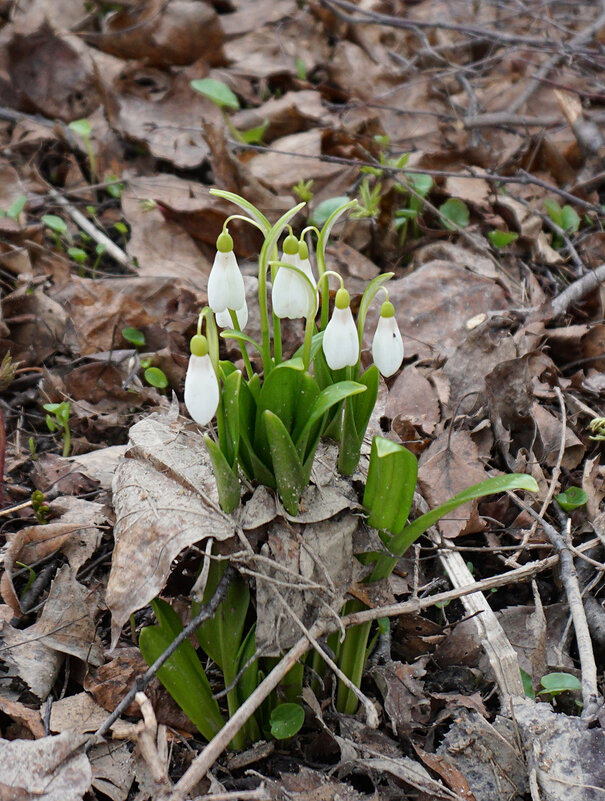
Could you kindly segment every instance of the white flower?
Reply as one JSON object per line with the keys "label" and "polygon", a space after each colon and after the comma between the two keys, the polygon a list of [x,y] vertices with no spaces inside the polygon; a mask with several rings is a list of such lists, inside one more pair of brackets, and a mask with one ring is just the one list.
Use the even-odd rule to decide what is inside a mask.
{"label": "white flower", "polygon": [[[224,311],[215,314],[216,324],[222,328],[233,328],[233,323],[228,309]],[[244,305],[236,311],[237,318],[240,330],[244,330],[248,320],[248,308],[246,302]]]}
{"label": "white flower", "polygon": [[215,415],[219,401],[219,385],[217,376],[208,353],[208,345],[205,337],[198,335],[191,339],[191,354],[185,379],[184,400],[188,411],[194,421],[201,425],[206,425]]}
{"label": "white flower", "polygon": [[[280,318],[296,319],[309,316],[313,312],[314,299],[311,289],[302,276],[286,267],[278,267],[272,288],[272,306],[274,314]],[[299,243],[295,236],[288,236],[284,242],[284,251],[280,260],[285,264],[290,264],[304,272],[315,288],[315,282],[308,258],[301,260],[299,256]]]}
{"label": "white flower", "polygon": [[347,366],[354,366],[359,358],[359,342],[357,328],[354,321],[349,304],[349,294],[346,290],[341,288],[337,293],[333,314],[324,332],[322,347],[328,366],[333,370],[337,370]]}
{"label": "white flower", "polygon": [[372,345],[372,354],[374,362],[383,376],[388,377],[394,374],[400,367],[404,356],[404,348],[402,339],[394,313],[393,305],[388,301],[382,304],[381,315],[378,322]]}
{"label": "white flower", "polygon": [[245,305],[245,290],[243,277],[239,269],[233,249],[233,243],[229,234],[224,232],[217,238],[217,251],[211,272],[208,281],[207,293],[208,297],[208,304],[216,314],[228,309],[239,310]]}

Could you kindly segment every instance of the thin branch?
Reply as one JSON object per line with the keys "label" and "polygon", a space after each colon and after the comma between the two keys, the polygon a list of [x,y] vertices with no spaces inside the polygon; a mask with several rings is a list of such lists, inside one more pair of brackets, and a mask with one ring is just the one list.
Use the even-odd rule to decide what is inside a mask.
{"label": "thin branch", "polygon": [[592,291],[598,287],[605,279],[605,264],[603,264],[583,276],[574,282],[561,293],[553,299],[551,303],[552,315],[555,318],[562,316],[568,312],[570,307],[582,300]]}

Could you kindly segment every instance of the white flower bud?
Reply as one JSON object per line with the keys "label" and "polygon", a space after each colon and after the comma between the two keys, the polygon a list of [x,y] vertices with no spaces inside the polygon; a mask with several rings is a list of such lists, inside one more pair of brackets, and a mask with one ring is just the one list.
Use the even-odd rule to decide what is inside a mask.
{"label": "white flower bud", "polygon": [[333,370],[337,370],[347,366],[354,366],[359,358],[359,342],[357,329],[350,308],[348,291],[341,289],[337,291],[335,308],[333,314],[325,330],[322,345],[327,364]]}
{"label": "white flower bud", "polygon": [[245,305],[245,291],[244,282],[232,246],[232,238],[227,234],[222,232],[217,241],[217,251],[211,272],[208,281],[207,293],[208,297],[208,304],[216,314],[228,309],[239,310]]}
{"label": "white flower bud", "polygon": [[185,379],[184,400],[188,411],[194,421],[201,425],[206,425],[214,416],[218,407],[219,399],[219,383],[208,352],[207,342],[205,337],[199,335],[192,337],[191,346],[191,354]]}
{"label": "white flower bud", "polygon": [[383,304],[372,345],[372,354],[374,362],[383,376],[388,377],[394,374],[400,368],[404,354],[404,348],[402,339],[394,313],[394,309],[391,303],[387,301]]}

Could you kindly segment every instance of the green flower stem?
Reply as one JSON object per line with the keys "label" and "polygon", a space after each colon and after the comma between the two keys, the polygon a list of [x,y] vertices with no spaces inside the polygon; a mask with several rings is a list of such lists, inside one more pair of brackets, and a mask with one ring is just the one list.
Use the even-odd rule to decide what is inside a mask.
{"label": "green flower stem", "polygon": [[229,223],[233,220],[240,220],[251,224],[258,228],[264,236],[267,233],[268,229],[264,228],[260,223],[250,217],[238,214],[234,214],[227,217],[223,225],[223,232],[227,232],[227,228]]}
{"label": "green flower stem", "polygon": [[313,336],[316,330],[315,321],[315,314],[308,316],[305,323],[305,329],[303,349],[303,362],[305,371],[309,371],[311,359],[311,352]]}
{"label": "green flower stem", "polygon": [[[246,368],[249,381],[253,374],[253,370],[247,350],[245,342],[242,340],[238,340],[238,342]],[[236,312],[230,309],[229,311],[232,322],[235,331],[241,333]]]}
{"label": "green flower stem", "polygon": [[[283,359],[281,327],[281,320],[273,312],[272,316],[273,330],[273,349],[274,361],[276,365],[281,363]],[[272,284],[275,280],[277,269],[272,263],[271,268]],[[275,259],[278,256],[277,249],[275,249],[273,255]]]}
{"label": "green flower stem", "polygon": [[[351,200],[332,213],[322,228],[319,234],[316,250],[316,258],[318,270],[319,280],[328,272],[326,268],[325,253],[327,242],[332,228],[335,223],[342,214],[353,207],[358,205],[357,200]],[[328,323],[329,315],[329,289],[327,284],[323,284],[321,294],[322,301],[321,316],[321,329],[324,330]]]}

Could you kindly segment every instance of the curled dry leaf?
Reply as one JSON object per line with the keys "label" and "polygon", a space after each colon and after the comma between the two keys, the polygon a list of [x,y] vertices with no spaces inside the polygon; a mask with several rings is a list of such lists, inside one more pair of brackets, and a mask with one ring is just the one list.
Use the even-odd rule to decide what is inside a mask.
{"label": "curled dry leaf", "polygon": [[184,429],[178,418],[178,404],[175,403],[167,415],[154,414],[136,424],[130,431],[127,457],[119,465],[114,478],[113,492],[116,521],[114,530],[115,544],[107,590],[106,600],[112,614],[112,648],[116,646],[122,627],[131,613],[143,607],[161,591],[169,575],[172,562],[184,548],[205,539],[226,540],[235,533],[234,519],[221,511],[213,472],[201,435]]}
{"label": "curled dry leaf", "polygon": [[0,696],[0,711],[22,727],[27,729],[36,740],[45,736],[45,732],[42,717],[39,711],[32,709],[17,701],[13,701]]}
{"label": "curled dry leaf", "polygon": [[46,737],[33,741],[28,740],[0,741],[0,798],[26,801],[33,798],[45,801],[81,801],[90,788],[92,777],[91,767],[87,756],[80,749],[88,737],[70,732],[66,732],[54,737]]}

